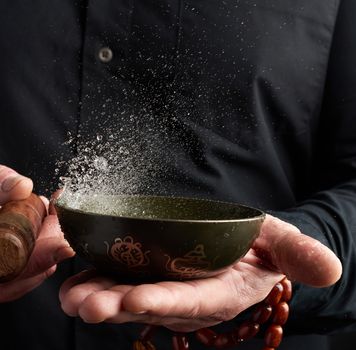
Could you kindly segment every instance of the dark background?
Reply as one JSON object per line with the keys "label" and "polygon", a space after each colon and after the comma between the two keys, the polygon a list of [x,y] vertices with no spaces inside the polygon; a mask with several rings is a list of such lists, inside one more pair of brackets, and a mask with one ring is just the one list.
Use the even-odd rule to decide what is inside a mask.
{"label": "dark background", "polygon": [[[331,350],[354,350],[356,345],[356,333],[344,333],[346,334],[342,334],[331,336]],[[323,350],[321,349],[314,349],[317,350]]]}

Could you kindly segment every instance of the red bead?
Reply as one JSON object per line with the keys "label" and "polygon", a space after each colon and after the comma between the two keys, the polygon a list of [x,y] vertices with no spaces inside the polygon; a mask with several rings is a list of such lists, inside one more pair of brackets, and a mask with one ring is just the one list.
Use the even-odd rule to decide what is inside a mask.
{"label": "red bead", "polygon": [[272,307],[269,305],[262,303],[260,303],[256,308],[253,313],[251,317],[251,319],[252,321],[260,324],[264,324],[270,317],[272,313]]}
{"label": "red bead", "polygon": [[224,333],[217,335],[217,336],[213,345],[217,348],[219,349],[231,347],[236,346],[237,344],[234,337],[233,337],[232,333]]}
{"label": "red bead", "polygon": [[235,337],[237,342],[241,342],[249,339],[254,337],[258,332],[260,328],[259,324],[254,322],[248,321],[244,321],[233,333],[234,337]]}
{"label": "red bead", "polygon": [[201,342],[203,344],[207,346],[213,346],[217,337],[217,334],[212,330],[208,328],[204,328],[197,330],[195,333],[197,340]]}
{"label": "red bead", "polygon": [[133,344],[133,350],[156,350],[155,346],[150,342],[143,342],[139,340],[136,340]]}
{"label": "red bead", "polygon": [[187,338],[184,334],[175,334],[174,336],[173,334],[172,341],[173,349],[176,350],[189,350],[189,344]]}
{"label": "red bead", "polygon": [[281,326],[272,324],[266,331],[264,340],[267,347],[277,348],[280,344],[282,340],[283,332],[283,330]]}
{"label": "red bead", "polygon": [[279,302],[281,299],[283,292],[283,287],[281,283],[277,283],[265,299],[265,303],[271,305],[272,307],[279,303]]}
{"label": "red bead", "polygon": [[148,325],[144,327],[140,334],[140,340],[144,341],[143,342],[147,341],[151,339],[154,333],[158,326],[152,325]]}
{"label": "red bead", "polygon": [[283,325],[287,322],[289,314],[289,307],[287,303],[285,302],[281,302],[275,306],[273,312],[272,322],[275,324],[283,326],[281,325]]}
{"label": "red bead", "polygon": [[292,295],[292,285],[291,281],[286,278],[284,278],[280,283],[282,284],[283,288],[283,292],[281,300],[284,301],[288,302],[291,299]]}
{"label": "red bead", "polygon": [[140,340],[136,340],[135,342],[134,340],[133,346],[133,350],[142,350],[144,349],[144,345],[143,344]]}

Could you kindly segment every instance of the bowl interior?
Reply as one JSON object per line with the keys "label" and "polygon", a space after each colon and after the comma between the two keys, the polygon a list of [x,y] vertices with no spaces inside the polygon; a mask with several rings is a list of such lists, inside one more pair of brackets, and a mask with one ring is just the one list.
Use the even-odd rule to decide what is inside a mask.
{"label": "bowl interior", "polygon": [[259,218],[264,217],[264,213],[257,209],[237,204],[203,199],[174,197],[147,196],[103,195],[96,195],[92,196],[62,196],[56,201],[56,206],[75,212],[80,212],[89,215],[101,215],[119,217],[148,219],[153,220],[186,221],[239,221]]}

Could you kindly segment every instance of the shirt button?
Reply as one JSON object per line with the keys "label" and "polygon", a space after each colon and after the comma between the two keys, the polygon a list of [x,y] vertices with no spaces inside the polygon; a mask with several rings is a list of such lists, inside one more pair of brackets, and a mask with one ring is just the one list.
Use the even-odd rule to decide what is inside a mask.
{"label": "shirt button", "polygon": [[113,57],[113,53],[111,49],[108,47],[103,47],[99,50],[98,55],[98,57],[101,62],[106,63],[110,62],[111,61]]}

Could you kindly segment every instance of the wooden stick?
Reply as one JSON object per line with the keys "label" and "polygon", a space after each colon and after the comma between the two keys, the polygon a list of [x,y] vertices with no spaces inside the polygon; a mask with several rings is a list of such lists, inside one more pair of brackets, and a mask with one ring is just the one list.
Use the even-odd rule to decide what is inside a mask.
{"label": "wooden stick", "polygon": [[44,218],[46,215],[46,207],[40,198],[36,195],[32,193],[27,199],[18,201],[12,201],[5,204],[0,210],[0,282],[7,282],[16,278],[25,268],[32,252]]}

